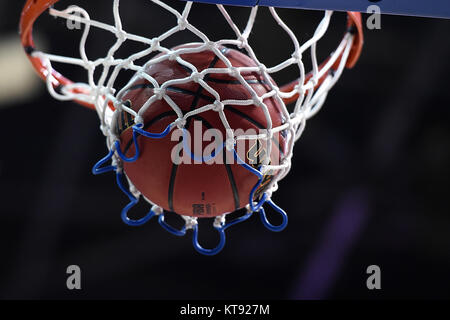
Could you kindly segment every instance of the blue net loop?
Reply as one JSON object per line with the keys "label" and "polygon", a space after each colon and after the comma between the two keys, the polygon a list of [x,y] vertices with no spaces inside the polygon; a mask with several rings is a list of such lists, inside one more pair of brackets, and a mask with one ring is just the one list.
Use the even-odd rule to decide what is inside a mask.
{"label": "blue net loop", "polygon": [[220,238],[219,243],[215,248],[211,249],[206,249],[202,247],[199,243],[198,238],[198,225],[193,226],[193,235],[192,242],[195,249],[200,253],[204,255],[211,256],[218,254],[224,247],[226,242],[226,239],[224,227],[216,227],[214,228],[218,231]]}
{"label": "blue net loop", "polygon": [[247,220],[252,216],[253,212],[249,212],[244,215],[226,223],[218,227],[214,227],[218,232],[220,237],[219,244],[214,248],[210,249],[206,249],[201,246],[198,240],[198,227],[196,224],[193,228],[193,245],[196,250],[200,253],[205,255],[212,256],[217,254],[225,247],[226,239],[225,230],[230,227],[234,225],[238,224]]}
{"label": "blue net loop", "polygon": [[155,139],[160,139],[166,137],[170,132],[174,125],[171,122],[163,131],[159,133],[154,133],[148,132],[142,129],[143,125],[141,124],[137,124],[132,127],[134,133],[137,133],[145,137]]}
{"label": "blue net loop", "polygon": [[240,165],[258,177],[258,181],[257,182],[252,189],[249,195],[249,204],[251,211],[256,212],[260,210],[267,199],[267,195],[264,193],[263,195],[256,205],[255,207],[254,202],[254,195],[256,191],[260,186],[263,180],[264,176],[260,170],[261,166],[257,169],[256,169],[246,163],[240,158],[235,149],[233,149],[234,153],[234,157],[238,164]]}
{"label": "blue net loop", "polygon": [[148,132],[142,129],[143,125],[141,124],[137,124],[132,126],[133,134],[133,143],[135,147],[135,152],[134,156],[130,157],[126,157],[126,155],[121,150],[119,141],[114,142],[114,147],[118,154],[121,159],[125,162],[134,162],[138,159],[140,154],[140,150],[139,145],[137,141],[137,135],[141,135],[148,138],[156,139],[160,139],[166,137],[170,132],[173,126],[174,125],[170,124],[162,132],[158,133],[154,133]]}
{"label": "blue net loop", "polygon": [[259,211],[267,200],[267,195],[264,193],[259,201],[258,203],[257,201],[256,207],[253,202],[254,197],[254,193],[257,189],[261,183],[261,179],[255,186],[252,190],[249,197],[249,203],[250,209],[254,212],[255,212]]}
{"label": "blue net loop", "polygon": [[265,211],[263,207],[261,207],[259,211],[261,220],[264,226],[271,231],[275,232],[279,232],[285,229],[288,223],[288,217],[285,211],[275,204],[272,200],[269,199],[264,202],[266,202],[277,212],[281,215],[282,219],[282,221],[280,225],[276,226],[270,223],[267,218]]}
{"label": "blue net loop", "polygon": [[104,166],[107,162],[111,160],[113,156],[115,151],[124,162],[135,162],[138,158],[140,154],[140,150],[139,145],[137,141],[137,134],[147,137],[157,139],[166,137],[170,132],[172,128],[172,124],[168,125],[165,130],[160,133],[151,133],[141,129],[143,125],[141,124],[137,124],[132,127],[133,131],[133,143],[135,147],[135,155],[131,157],[127,157],[121,150],[119,141],[114,141],[114,146],[110,149],[108,154],[94,165],[92,172],[95,175],[101,174],[112,171],[116,171],[116,167],[112,165]]}
{"label": "blue net loop", "polygon": [[130,201],[122,210],[121,214],[121,218],[124,223],[130,226],[140,226],[144,224],[150,220],[155,214],[153,210],[151,210],[142,218],[135,220],[128,217],[128,211],[138,203],[139,199],[134,196],[124,185],[123,180],[123,173],[120,171],[116,171],[116,182],[119,187],[122,191],[122,192],[126,194]]}
{"label": "blue net loop", "polygon": [[96,163],[93,167],[92,169],[92,173],[95,175],[97,175],[102,174],[107,172],[116,171],[117,168],[116,167],[112,165],[104,166],[105,164],[111,160],[114,154],[114,150],[111,149],[107,155]]}
{"label": "blue net loop", "polygon": [[140,149],[138,144],[137,141],[136,133],[133,130],[133,143],[135,147],[135,155],[131,157],[126,157],[126,156],[121,150],[119,141],[115,141],[114,146],[115,149],[120,158],[125,162],[135,162],[138,158],[140,154]]}
{"label": "blue net loop", "polygon": [[230,227],[234,225],[238,224],[247,220],[253,215],[253,212],[249,212],[244,215],[226,223],[226,224],[221,227],[224,231],[225,230]]}
{"label": "blue net loop", "polygon": [[164,217],[164,213],[160,214],[160,215],[158,219],[159,224],[166,230],[170,233],[176,236],[184,236],[186,233],[186,228],[184,225],[181,229],[177,229],[171,226],[165,222]]}
{"label": "blue net loop", "polygon": [[151,210],[142,218],[134,220],[129,218],[127,215],[129,210],[137,203],[130,202],[127,206],[123,208],[121,215],[122,221],[126,224],[130,226],[140,226],[146,223],[152,218],[156,215],[155,214],[153,210]]}
{"label": "blue net loop", "polygon": [[[230,227],[236,225],[249,219],[255,212],[259,213],[263,225],[268,229],[275,232],[281,231],[286,228],[288,220],[286,212],[279,207],[264,192],[258,202],[254,203],[254,196],[256,191],[261,186],[264,176],[260,170],[261,167],[255,168],[248,164],[240,158],[235,149],[233,149],[234,157],[237,163],[253,174],[259,179],[253,187],[249,195],[249,199],[248,212],[244,215],[227,222],[223,223],[219,226],[215,225],[214,227],[219,233],[219,242],[217,246],[211,249],[203,248],[200,244],[198,238],[198,224],[192,225],[193,233],[192,242],[195,250],[204,255],[211,256],[218,254],[224,248],[226,241],[225,230]],[[138,203],[139,197],[134,196],[124,184],[124,174],[121,169],[113,165],[105,165],[108,161],[112,161],[115,151],[121,159],[126,162],[133,162],[138,159],[140,152],[137,140],[137,134],[154,139],[158,139],[167,136],[173,127],[173,123],[166,127],[166,129],[160,133],[150,133],[142,129],[142,124],[133,125],[133,141],[136,152],[134,156],[127,158],[120,148],[120,144],[117,140],[107,155],[95,164],[92,170],[93,174],[100,174],[112,171],[116,171],[116,183],[122,191],[128,197],[130,202],[122,209],[121,216],[123,222],[130,226],[141,226],[158,214],[152,209],[143,217],[139,219],[130,219],[128,216],[128,211]],[[224,142],[219,149],[215,149],[208,157],[199,157],[191,152],[186,143],[185,136],[186,132],[183,128],[183,146],[190,155],[192,159],[205,162],[210,160],[217,156],[226,147]],[[158,222],[165,230],[176,236],[184,236],[187,231],[186,225],[179,229],[177,229],[165,222],[165,212],[159,213]],[[276,226],[270,223],[267,218],[266,213],[263,207],[266,202],[277,212],[282,216],[282,220],[281,224]]]}
{"label": "blue net loop", "polygon": [[242,160],[237,153],[236,149],[233,149],[233,151],[234,157],[238,164],[240,165],[255,175],[260,179],[264,178],[263,177],[263,174],[258,170],[249,165]]}

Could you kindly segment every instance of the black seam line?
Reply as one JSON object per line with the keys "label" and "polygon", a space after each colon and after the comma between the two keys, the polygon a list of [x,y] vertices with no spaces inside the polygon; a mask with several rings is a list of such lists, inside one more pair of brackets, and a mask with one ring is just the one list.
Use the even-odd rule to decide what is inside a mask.
{"label": "black seam line", "polygon": [[[195,109],[198,103],[201,94],[204,89],[199,83],[196,93],[196,94],[193,101],[191,105],[191,111]],[[215,56],[208,67],[209,68],[213,68],[216,63],[218,62],[219,58],[220,57]],[[210,75],[208,73],[204,78],[203,80],[206,82],[210,77]]]}
{"label": "black seam line", "polygon": [[[177,87],[170,86],[166,88],[167,91],[171,91],[188,95],[195,96],[197,93],[193,91]],[[154,88],[152,84],[150,83],[146,83],[142,84],[134,85],[127,90],[127,92],[134,90],[149,88],[152,89]],[[204,95],[200,93],[200,98],[202,98],[208,101],[213,102],[215,101],[215,99],[206,95]]]}
{"label": "black seam line", "polygon": [[188,67],[184,65],[177,62],[179,66],[180,66],[190,75],[192,74],[192,70]]}
{"label": "black seam line", "polygon": [[[226,152],[223,152],[224,162],[228,178],[232,191],[233,197],[235,204],[235,210],[239,209],[239,204],[240,202],[239,195],[234,177],[233,173],[231,169],[230,164],[227,163],[226,158]],[[219,58],[220,57],[215,56],[215,57],[209,68],[213,68],[216,63],[218,62]],[[206,74],[204,81],[209,81],[210,77],[210,74]],[[223,47],[222,52],[225,55],[228,49]],[[202,89],[204,88],[200,86]]]}
{"label": "black seam line", "polygon": [[193,115],[192,117],[196,120],[204,122],[202,124],[208,129],[210,129],[214,127],[205,119],[197,114],[198,115]]}
{"label": "black seam line", "polygon": [[[216,83],[232,85],[239,85],[242,83],[238,80],[219,79],[205,76],[204,81],[212,82]],[[189,95],[194,95],[197,93],[192,91],[174,86],[170,86],[165,89],[171,91],[188,94]],[[143,83],[141,84],[137,84],[130,87],[127,92],[135,90],[149,88],[153,89],[155,87],[150,83]],[[244,81],[248,84],[260,84],[267,85],[267,82],[263,80],[251,79],[247,79]],[[204,96],[205,98],[215,100],[211,97],[201,94],[203,99]]]}
{"label": "black seam line", "polygon": [[[200,98],[212,103],[216,100],[214,98],[204,95],[200,93],[177,87],[171,87],[167,87],[167,90],[186,94],[187,95],[191,95]],[[225,108],[239,115],[255,125],[259,128],[263,130],[264,126],[244,113],[230,106],[225,106]],[[145,83],[143,84],[139,84],[129,88],[128,91],[146,88],[154,88],[151,83]],[[278,141],[273,138],[273,141],[276,145],[283,156],[284,153],[280,146]],[[190,120],[189,118],[185,128],[188,129],[190,125]],[[211,82],[212,78],[209,78],[207,80]],[[193,104],[194,102],[198,103],[198,99],[196,102],[194,98]],[[191,103],[191,111],[192,109],[192,105]],[[200,86],[199,89],[203,87]]]}
{"label": "black seam line", "polygon": [[[168,195],[168,201],[169,209],[174,212],[173,203],[173,198],[174,188],[178,166],[172,163],[172,167],[169,186]],[[190,109],[191,111],[194,110],[201,96],[201,95],[203,88],[201,85],[198,85],[198,88],[196,92],[193,100],[191,104]],[[215,56],[210,63],[209,68],[212,68],[217,62],[219,58]],[[189,127],[191,122],[191,118],[189,118],[185,126],[185,128],[187,131]],[[205,77],[205,81],[207,81],[208,75]],[[182,137],[179,138],[182,139]]]}
{"label": "black seam line", "polygon": [[234,178],[233,172],[232,172],[230,164],[227,163],[226,154],[226,152],[223,152],[223,159],[225,166],[227,174],[229,180],[233,195],[233,197],[235,205],[235,210],[237,210],[239,209],[240,201],[239,194],[237,188],[236,182]]}
{"label": "black seam line", "polygon": [[[143,130],[145,130],[153,124],[158,121],[170,116],[177,116],[176,112],[172,111],[168,111],[160,114],[155,117],[144,125]],[[254,124],[259,128],[264,128],[262,124],[261,124],[244,113],[230,106],[224,107],[232,112],[237,114]],[[196,120],[203,121],[208,129],[212,128],[211,124],[203,118],[198,115],[193,116]],[[133,143],[133,139],[130,139],[122,153],[126,154]],[[275,143],[279,149],[282,154],[284,155],[283,151],[279,145],[278,141],[273,138]]]}
{"label": "black seam line", "polygon": [[[241,111],[233,107],[229,106],[225,106],[225,109],[230,111],[240,116],[250,122],[256,126],[260,129],[264,129],[265,128],[262,124],[258,122]],[[283,150],[282,150],[278,140],[273,137],[272,136],[272,141],[274,142],[276,146],[279,150],[282,156],[283,155],[284,156],[285,155]]]}
{"label": "black seam line", "polygon": [[[225,150],[223,150],[223,159],[226,169],[227,174],[230,184],[232,191],[234,201],[235,205],[235,210],[239,210],[240,201],[239,192],[238,194],[236,182],[233,175],[230,164],[227,163],[226,154]],[[196,120],[202,121],[202,124],[208,129],[210,129],[214,127],[207,121],[203,117],[196,115],[192,117]]]}
{"label": "black seam line", "polygon": [[[213,82],[217,83],[233,85],[238,85],[242,84],[239,80],[235,80],[219,79],[210,77],[208,80],[209,82]],[[244,79],[246,83],[251,84],[262,84],[267,85],[267,82],[263,80],[251,79]]]}
{"label": "black seam line", "polygon": [[174,212],[173,201],[173,193],[176,176],[178,165],[173,163],[172,164],[171,174],[170,178],[169,183],[168,204],[169,208],[172,212]]}

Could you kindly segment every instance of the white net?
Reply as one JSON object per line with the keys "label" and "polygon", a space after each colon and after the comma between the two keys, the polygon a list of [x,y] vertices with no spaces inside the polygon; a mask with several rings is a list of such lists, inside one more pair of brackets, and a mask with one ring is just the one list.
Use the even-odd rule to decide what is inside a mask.
{"label": "white net", "polygon": [[[143,116],[155,101],[164,100],[179,117],[168,127],[169,131],[175,128],[182,128],[189,118],[209,110],[214,110],[227,130],[226,145],[227,150],[234,150],[237,140],[256,139],[270,140],[273,135],[282,131],[287,132],[287,149],[281,163],[276,164],[264,163],[255,173],[259,178],[269,171],[277,173],[265,190],[264,201],[247,204],[248,215],[226,224],[226,213],[215,218],[214,225],[221,233],[221,243],[224,229],[234,223],[244,220],[254,211],[260,211],[264,202],[268,202],[279,212],[285,214],[269,200],[273,192],[277,190],[279,181],[290,171],[294,144],[302,134],[307,120],[317,113],[324,103],[329,92],[341,75],[351,51],[355,36],[349,29],[336,49],[323,64],[319,65],[316,50],[317,43],[325,35],[333,12],[327,10],[311,38],[301,44],[294,33],[281,19],[275,8],[268,8],[271,16],[291,40],[293,49],[289,57],[280,63],[272,66],[267,66],[262,62],[249,44],[249,38],[256,35],[252,32],[259,8],[255,7],[241,9],[250,11],[244,30],[239,29],[224,6],[220,5],[216,6],[224,20],[226,26],[232,30],[234,38],[212,41],[207,32],[199,29],[189,20],[190,14],[197,4],[186,2],[183,10],[179,12],[163,1],[150,0],[156,5],[164,9],[175,17],[173,27],[152,39],[128,32],[124,29],[119,8],[119,0],[113,0],[114,24],[109,24],[91,19],[87,11],[77,6],[71,6],[64,10],[50,9],[50,14],[55,17],[63,18],[83,25],[78,57],[69,57],[34,51],[32,55],[41,59],[46,70],[47,87],[53,97],[60,100],[73,100],[95,106],[101,122],[101,131],[105,135],[108,148],[110,152],[106,160],[110,160],[115,171],[120,173],[123,167],[123,159],[117,149],[119,137],[114,127],[115,119],[120,112],[130,113],[138,130],[143,123]],[[230,105],[262,108],[268,126],[258,135],[234,135],[223,109]],[[198,83],[215,101],[185,113],[166,92],[167,87],[192,82]],[[204,80],[207,74],[225,73],[236,79],[248,92],[249,99],[224,98]],[[190,71],[188,76],[181,79],[173,79],[160,83],[144,71],[149,67],[164,60],[175,60]],[[139,78],[145,79],[154,85],[153,94],[137,112],[124,103],[122,98],[127,89]],[[115,42],[109,49],[104,57],[90,60],[86,50],[87,40],[93,28],[98,28],[109,32],[115,36]],[[61,86],[54,77],[52,63],[71,64],[85,69],[87,73],[87,81]],[[200,71],[194,65],[182,59],[182,55],[205,51],[213,52],[224,64],[225,68],[206,68]],[[179,232],[165,224],[162,208],[146,199],[154,206],[151,215],[137,221],[126,218],[126,209],[124,220],[131,224],[141,224],[154,215],[160,216],[160,223],[173,233],[181,235],[188,229],[195,229],[194,240],[197,241],[197,217],[183,216],[187,225]],[[225,46],[237,47],[254,61],[254,66],[246,67],[234,67],[226,55],[219,49]],[[171,49],[165,46],[166,41],[178,33],[188,31],[198,39],[196,46]],[[280,88],[271,80],[271,76],[295,65],[298,75],[297,80],[290,85]],[[245,72],[253,72],[263,76],[270,89],[260,96],[241,74]],[[285,122],[279,126],[273,126],[269,110],[265,102],[267,98],[275,99],[281,108]],[[124,59],[115,57],[118,50],[130,41],[141,43],[145,49],[134,53]],[[126,86],[118,88],[116,83],[119,75],[124,69],[135,73]],[[128,178],[128,184],[125,190],[133,204],[142,195]],[[312,69],[309,73],[302,58],[308,50]],[[214,254],[223,246],[222,242],[216,250],[209,251],[198,246],[197,249],[207,254]],[[137,63],[147,57],[152,57],[143,64]],[[264,214],[263,224],[270,226]],[[268,155],[273,144],[268,143]],[[289,112],[286,104],[292,104]],[[211,4],[209,10],[215,10]]]}

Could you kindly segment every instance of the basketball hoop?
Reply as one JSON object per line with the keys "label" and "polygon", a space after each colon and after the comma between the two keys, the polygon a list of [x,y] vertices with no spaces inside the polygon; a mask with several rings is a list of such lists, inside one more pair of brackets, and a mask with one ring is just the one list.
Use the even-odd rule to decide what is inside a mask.
{"label": "basketball hoop", "polygon": [[[226,24],[235,34],[235,38],[211,41],[208,35],[188,20],[190,12],[195,9],[192,2],[186,2],[180,13],[164,1],[152,0],[154,4],[171,13],[177,21],[171,29],[152,39],[126,32],[122,24],[118,0],[113,1],[114,26],[91,19],[87,11],[75,5],[59,11],[52,7],[59,0],[28,0],[23,10],[20,25],[22,44],[33,66],[47,85],[49,93],[58,100],[73,101],[97,111],[100,119],[100,128],[106,139],[108,154],[93,167],[93,174],[115,171],[118,186],[127,196],[130,202],[122,211],[122,219],[127,225],[140,226],[156,216],[160,225],[174,235],[181,236],[193,229],[193,244],[198,252],[208,255],[215,255],[225,246],[225,229],[250,218],[253,213],[258,213],[264,226],[273,231],[281,231],[287,226],[287,214],[271,200],[272,193],[277,190],[279,181],[284,178],[290,169],[294,143],[301,137],[306,121],[320,110],[329,92],[341,75],[345,67],[350,68],[354,66],[360,55],[363,43],[361,16],[355,12],[348,12],[348,25],[342,40],[332,54],[319,65],[316,53],[317,44],[327,31],[333,11],[327,11],[310,39],[301,45],[293,32],[283,21],[272,6],[268,8],[271,16],[291,40],[294,50],[288,59],[275,66],[264,66],[248,43],[258,11],[258,6],[249,8],[249,16],[244,30],[239,30],[224,5],[209,5],[212,11],[215,6],[223,17]],[[254,135],[228,136],[221,148],[233,154],[238,164],[254,177],[256,182],[246,198],[246,214],[231,221],[227,218],[228,212],[217,212],[206,215],[214,219],[213,225],[220,235],[219,245],[213,249],[204,249],[198,242],[198,219],[201,215],[181,213],[185,226],[178,230],[165,222],[165,212],[173,206],[156,202],[139,188],[127,168],[128,163],[135,163],[142,155],[143,143],[137,142],[164,139],[175,129],[185,130],[184,125],[189,119],[202,113],[213,110],[217,113],[225,130],[233,129],[224,109],[231,105],[257,108],[268,124],[257,138],[268,142],[267,151],[270,161],[273,135],[283,133],[286,146],[279,164],[268,162],[252,165],[238,154],[235,147],[238,140],[252,140]],[[51,16],[77,21],[83,25],[78,58],[55,55],[39,51],[34,44],[32,34],[34,21],[48,9]],[[185,112],[168,92],[168,88],[173,88],[174,84],[187,86],[195,83],[201,86],[210,102],[190,112]],[[99,28],[115,35],[115,42],[104,58],[93,60],[88,59],[85,47],[91,28]],[[147,110],[160,101],[172,108],[173,120],[158,131],[150,131],[145,128]],[[205,76],[221,74],[229,81],[232,77],[240,90],[246,89],[247,94],[244,98],[222,99],[224,93],[209,83]],[[171,61],[187,70],[185,76],[179,79],[162,80],[147,70]],[[86,70],[88,81],[83,83],[71,81],[53,68],[53,63],[62,63],[78,66]],[[151,95],[135,109],[125,98],[132,86],[141,85],[151,83]],[[180,31],[189,31],[200,40],[195,45],[181,43],[178,47],[168,48],[163,45],[164,41]],[[296,80],[279,87],[269,76],[293,65],[298,68],[298,76]],[[113,56],[126,40],[142,43],[146,48],[123,59]],[[121,144],[121,133],[116,126],[125,116],[132,120],[128,130],[132,153],[128,154]],[[152,205],[152,209],[141,219],[133,220],[128,217],[128,212],[142,198]],[[199,67],[192,61],[196,55],[212,53],[221,66]],[[277,226],[270,224],[263,207],[265,203],[282,216],[282,223]],[[120,88],[115,85],[118,74],[125,69],[136,73],[125,86]],[[236,67],[235,59],[243,59],[237,51],[227,51],[227,47],[237,48],[247,56],[249,63]],[[307,74],[302,57],[309,49],[313,69]],[[280,122],[275,121],[269,102],[279,110]],[[152,55],[146,64],[138,65],[135,61]],[[94,76],[96,69],[101,71],[99,78]],[[293,110],[289,113],[287,104],[293,104]],[[275,173],[270,179],[266,179],[269,172]],[[255,80],[249,76],[258,78],[259,84],[254,85]]]}

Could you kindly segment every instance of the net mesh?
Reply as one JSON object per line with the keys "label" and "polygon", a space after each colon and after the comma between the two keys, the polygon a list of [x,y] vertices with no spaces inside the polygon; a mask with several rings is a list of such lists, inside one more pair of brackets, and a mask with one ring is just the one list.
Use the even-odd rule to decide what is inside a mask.
{"label": "net mesh", "polygon": [[[250,10],[244,30],[239,29],[223,5],[215,6],[234,35],[232,39],[209,40],[208,33],[199,29],[187,19],[197,3],[186,2],[183,10],[179,12],[163,1],[151,0],[176,18],[174,26],[153,39],[128,32],[124,29],[119,9],[119,0],[114,0],[113,5],[114,24],[109,24],[91,19],[87,11],[80,7],[72,5],[63,10],[49,9],[51,16],[82,24],[82,35],[79,44],[79,57],[60,56],[38,51],[33,52],[33,56],[41,59],[46,70],[45,74],[48,89],[52,96],[60,100],[72,100],[95,106],[101,122],[100,128],[105,137],[109,153],[93,169],[96,174],[111,171],[116,171],[118,185],[131,201],[122,211],[122,218],[128,225],[142,225],[155,215],[164,228],[176,235],[184,235],[188,229],[193,229],[194,247],[203,254],[214,254],[220,251],[225,243],[225,229],[249,218],[254,211],[260,214],[264,225],[275,232],[286,227],[287,219],[286,213],[272,202],[271,195],[278,187],[278,183],[290,170],[294,144],[302,134],[307,120],[320,110],[329,92],[341,75],[352,47],[354,36],[349,30],[337,48],[323,64],[319,65],[316,52],[317,43],[325,35],[333,11],[326,11],[311,38],[301,44],[294,33],[281,19],[275,8],[268,8],[271,16],[291,40],[293,49],[289,58],[276,65],[268,66],[259,60],[249,43],[259,8],[254,7],[242,10]],[[257,176],[259,185],[267,172],[277,172],[259,200],[250,195],[246,214],[234,220],[227,221],[226,214],[216,217],[213,224],[220,234],[220,243],[215,249],[204,249],[198,242],[198,222],[196,217],[184,216],[185,226],[177,230],[165,222],[163,209],[144,197],[122,171],[124,161],[136,160],[124,156],[119,147],[119,137],[114,127],[115,119],[120,111],[129,113],[134,120],[134,137],[142,135],[150,139],[166,136],[173,128],[183,128],[188,118],[213,109],[226,129],[232,129],[223,110],[227,105],[242,106],[255,106],[262,109],[268,125],[259,135],[234,135],[232,130],[227,130],[225,147],[232,152],[238,140],[255,139],[268,140],[281,131],[287,132],[287,151],[281,162],[275,165],[266,162],[256,169],[243,162],[243,166]],[[166,93],[167,87],[195,81],[214,98],[214,102],[186,113]],[[177,119],[162,132],[150,133],[142,129],[144,113],[157,101],[163,99],[177,115]],[[211,73],[225,73],[239,81],[248,92],[249,99],[224,99],[203,79]],[[148,67],[167,59],[176,61],[190,70],[189,75],[181,79],[172,79],[160,84],[145,71]],[[122,102],[122,96],[135,80],[140,78],[147,79],[154,87],[153,94],[137,112]],[[86,52],[86,43],[92,28],[100,28],[115,35],[115,42],[103,57],[91,60]],[[52,66],[55,62],[74,65],[86,69],[88,81],[72,83],[62,86],[55,80]],[[180,55],[210,50],[225,64],[226,68],[208,68],[199,71],[195,66],[183,59]],[[234,67],[228,58],[220,50],[221,46],[234,46],[245,52],[255,63],[255,67]],[[165,41],[178,33],[188,31],[198,39],[198,46],[171,49],[164,46]],[[289,85],[280,88],[270,80],[271,76],[294,65],[298,73],[297,80]],[[262,76],[270,88],[265,94],[259,95],[243,76],[243,72],[255,72]],[[285,123],[273,128],[269,110],[264,101],[269,98],[275,99],[281,107]],[[135,220],[128,218],[127,213],[142,198],[151,203],[152,209],[145,217]],[[145,48],[125,58],[116,58],[116,54],[126,41],[140,42]],[[281,215],[284,221],[278,226],[271,225],[264,212],[263,203],[267,203]],[[116,83],[119,75],[124,70],[135,72],[133,76],[124,87],[118,88]],[[302,56],[309,50],[312,70],[307,72]],[[138,64],[145,57],[153,57],[143,64]],[[268,155],[273,144],[268,143]],[[293,105],[288,112],[287,103]]]}

